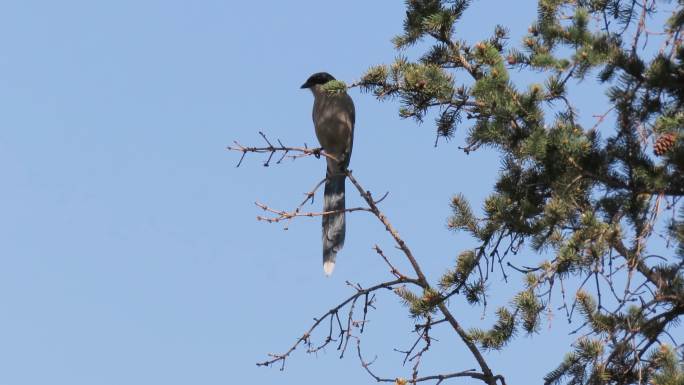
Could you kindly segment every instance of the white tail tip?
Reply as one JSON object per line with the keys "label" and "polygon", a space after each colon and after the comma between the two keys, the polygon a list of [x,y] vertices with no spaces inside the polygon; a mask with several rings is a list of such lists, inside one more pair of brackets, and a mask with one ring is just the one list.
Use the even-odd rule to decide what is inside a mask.
{"label": "white tail tip", "polygon": [[331,261],[325,261],[323,265],[324,274],[329,277],[332,273],[334,269],[335,265],[335,263]]}

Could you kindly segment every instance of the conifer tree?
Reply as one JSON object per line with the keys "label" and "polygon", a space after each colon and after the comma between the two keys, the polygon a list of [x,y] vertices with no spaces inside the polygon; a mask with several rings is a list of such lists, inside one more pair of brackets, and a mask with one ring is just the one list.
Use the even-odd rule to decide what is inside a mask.
{"label": "conifer tree", "polygon": [[[456,129],[468,128],[465,152],[487,147],[496,149],[504,163],[493,192],[484,203],[484,217],[476,218],[463,195],[453,197],[450,228],[470,233],[481,245],[462,253],[454,270],[447,272],[441,280],[441,293],[463,292],[471,303],[479,303],[487,296],[485,280],[473,267],[483,263],[502,263],[502,255],[517,263],[514,251],[525,245],[551,258],[535,267],[524,269],[526,289],[514,296],[511,307],[498,309],[499,321],[489,330],[470,330],[470,336],[484,349],[502,349],[518,330],[533,334],[539,327],[541,313],[548,305],[540,294],[555,289],[564,279],[584,280],[575,300],[588,330],[562,363],[545,377],[545,384],[631,384],[635,383],[684,384],[680,345],[673,347],[667,333],[684,313],[684,263],[682,222],[671,217],[672,240],[680,247],[670,255],[649,255],[647,246],[664,207],[675,208],[684,192],[684,48],[682,44],[684,2],[607,0],[538,0],[538,14],[520,45],[507,46],[506,26],[497,26],[490,37],[473,44],[457,39],[459,23],[471,1],[408,0],[403,33],[392,41],[399,50],[423,40],[432,43],[424,55],[414,62],[401,55],[393,64],[370,67],[359,85],[382,100],[400,100],[399,116],[422,122],[428,113],[436,114],[436,136],[450,138]],[[566,85],[574,81],[597,81],[609,96],[609,111],[599,119],[614,118],[611,131],[581,126]],[[663,16],[659,7],[674,9],[663,25],[649,26],[664,33],[658,50],[643,48],[656,43],[646,41],[646,20]],[[511,69],[542,72],[546,77],[544,84],[521,84],[512,80]],[[628,287],[618,287],[626,279]]]}
{"label": "conifer tree", "polygon": [[[372,66],[355,85],[384,101],[399,101],[399,116],[421,122],[434,115],[437,140],[452,137],[457,129],[469,130],[461,147],[467,153],[487,148],[496,150],[503,164],[492,192],[483,203],[483,214],[478,218],[466,197],[455,191],[448,228],[470,234],[479,246],[461,251],[454,266],[433,282],[422,273],[420,257],[415,256],[377,205],[378,201],[348,172],[348,177],[368,205],[346,211],[368,211],[383,224],[414,269],[411,275],[398,271],[377,245],[374,250],[384,259],[395,279],[365,288],[354,286],[355,294],[315,320],[313,326],[284,354],[274,354],[260,366],[283,362],[301,344],[314,353],[336,340],[343,356],[349,341],[356,341],[362,365],[376,381],[404,384],[469,377],[490,385],[505,384],[505,375],[487,364],[487,351],[504,349],[517,336],[538,332],[543,314],[551,305],[551,293],[563,292],[563,310],[583,331],[560,364],[539,381],[545,384],[684,384],[683,345],[672,334],[684,312],[684,210],[680,199],[684,194],[684,35],[684,0],[538,0],[538,12],[521,42],[510,42],[505,25],[495,27],[492,34],[475,43],[458,39],[459,20],[466,18],[470,0],[407,0],[403,32],[392,41],[401,54],[393,63]],[[414,320],[418,339],[405,358],[416,360],[411,378],[384,378],[374,373],[360,352],[360,336],[351,332],[354,327],[363,332],[368,308],[372,308],[375,291],[388,288],[401,298]],[[479,369],[420,377],[417,372],[421,357],[431,346],[430,330],[441,322],[450,325],[479,365]],[[465,329],[451,312],[448,299],[462,295],[472,306],[481,306],[491,296],[508,296],[509,304],[496,310],[497,321],[488,327]],[[594,126],[583,126],[574,104],[569,84],[582,81],[595,83],[604,89],[610,104]],[[481,273],[498,264],[520,272],[524,289],[514,294],[487,291],[490,275]],[[238,152],[269,152],[268,164],[276,151],[321,156],[319,150],[274,145],[262,134],[269,146],[260,148],[235,145]],[[275,216],[261,219],[273,222],[322,213],[285,212],[258,205]],[[512,70],[542,73],[544,83],[523,84]],[[672,247],[662,256],[649,252],[652,241],[664,236]],[[329,321],[330,332],[320,345],[311,342],[313,330]],[[402,50],[419,42],[428,47],[419,58],[409,59]],[[363,321],[355,320],[352,316],[356,302],[363,303]],[[325,86],[333,93],[347,86],[338,80]],[[564,282],[575,281],[576,293],[565,293]],[[350,306],[347,319],[341,309]],[[667,235],[658,231],[666,223]]]}

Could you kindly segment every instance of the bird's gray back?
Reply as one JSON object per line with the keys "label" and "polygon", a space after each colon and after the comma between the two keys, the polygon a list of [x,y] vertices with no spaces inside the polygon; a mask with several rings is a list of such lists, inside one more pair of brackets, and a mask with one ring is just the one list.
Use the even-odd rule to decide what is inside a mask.
{"label": "bird's gray back", "polygon": [[353,102],[350,96],[346,93],[342,93],[331,95],[322,93],[315,98],[313,109],[313,118],[316,134],[319,141],[324,150],[338,159],[346,166],[349,160],[353,139],[353,134],[355,119],[355,110]]}

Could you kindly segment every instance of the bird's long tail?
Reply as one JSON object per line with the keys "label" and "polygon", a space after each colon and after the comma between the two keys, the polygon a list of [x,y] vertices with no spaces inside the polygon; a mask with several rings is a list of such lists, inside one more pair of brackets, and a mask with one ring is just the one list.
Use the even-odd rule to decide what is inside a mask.
{"label": "bird's long tail", "polygon": [[335,211],[342,211],[333,214],[323,215],[322,223],[323,253],[323,265],[324,273],[328,276],[333,272],[337,252],[342,249],[345,239],[345,205],[345,175],[340,172],[333,174],[328,169],[324,192],[324,212]]}

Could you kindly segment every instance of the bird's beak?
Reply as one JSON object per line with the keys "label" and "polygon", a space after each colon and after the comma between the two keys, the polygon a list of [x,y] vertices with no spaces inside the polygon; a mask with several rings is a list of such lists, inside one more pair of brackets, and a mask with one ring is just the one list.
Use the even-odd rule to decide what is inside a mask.
{"label": "bird's beak", "polygon": [[310,88],[310,84],[307,82],[306,82],[299,88],[302,89]]}

